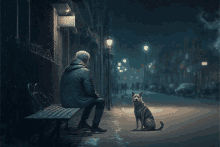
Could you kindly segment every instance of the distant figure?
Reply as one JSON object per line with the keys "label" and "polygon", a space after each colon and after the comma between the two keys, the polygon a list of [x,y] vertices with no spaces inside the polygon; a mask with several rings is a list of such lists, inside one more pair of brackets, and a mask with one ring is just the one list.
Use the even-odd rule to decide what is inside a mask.
{"label": "distant figure", "polygon": [[[108,130],[104,130],[98,127],[103,113],[105,104],[105,100],[104,99],[99,97],[94,88],[94,85],[92,77],[91,72],[87,67],[89,65],[89,61],[90,55],[88,52],[84,51],[78,51],[75,56],[75,58],[71,61],[70,65],[67,66],[63,74],[62,74],[60,86],[60,100],[63,107],[70,108],[84,108],[83,114],[81,118],[81,120],[78,126],[79,129],[83,128],[87,128],[91,129],[92,132],[105,132]],[[95,105],[96,107],[95,114],[92,127],[87,124],[86,121],[88,119],[92,109]]]}

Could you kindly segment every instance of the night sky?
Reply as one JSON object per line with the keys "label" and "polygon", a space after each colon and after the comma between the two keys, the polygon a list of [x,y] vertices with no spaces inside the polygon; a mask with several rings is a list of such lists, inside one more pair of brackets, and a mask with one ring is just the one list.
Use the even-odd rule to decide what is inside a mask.
{"label": "night sky", "polygon": [[[172,46],[172,44],[181,44],[183,47],[183,39],[188,37],[190,41],[191,40],[198,37],[201,42],[202,42],[201,46],[204,48],[214,48],[215,43],[219,36],[218,32],[219,24],[218,14],[219,12],[219,0],[213,0],[210,1],[206,0],[186,0],[182,1],[170,0],[154,0],[150,1],[144,0],[106,0],[106,4],[112,12],[112,18],[111,29],[110,33],[114,40],[115,61],[119,61],[123,58],[127,58],[131,61],[129,63],[132,67],[139,68],[142,63],[146,62],[144,58],[143,45],[149,45],[151,53],[147,61],[153,61],[155,56],[158,52],[158,48]],[[210,25],[216,21],[216,25]],[[206,21],[202,21],[203,18]]]}

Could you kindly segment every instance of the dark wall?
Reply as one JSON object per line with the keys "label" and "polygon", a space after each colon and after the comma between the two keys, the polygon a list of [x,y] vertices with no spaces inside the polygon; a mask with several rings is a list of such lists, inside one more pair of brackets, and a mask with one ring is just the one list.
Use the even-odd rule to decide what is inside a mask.
{"label": "dark wall", "polygon": [[23,46],[9,40],[4,47],[2,51],[1,58],[2,59],[1,64],[2,69],[1,89],[2,93],[1,98],[1,112],[3,120],[7,122],[11,119],[14,119],[14,122],[18,121],[28,115],[33,113],[32,107],[30,101],[31,98],[28,92],[27,86],[28,82],[32,84],[39,83],[43,93],[53,93],[52,89],[51,76],[51,67],[53,63],[46,59],[32,52],[28,51],[28,46]]}
{"label": "dark wall", "polygon": [[[44,93],[53,93],[52,88],[51,72],[51,68],[54,63],[38,54],[32,53],[30,50],[33,42],[43,46],[43,49],[48,49],[44,45],[48,46],[51,39],[50,32],[44,30],[49,30],[48,27],[49,19],[45,25],[44,21],[50,16],[46,13],[51,7],[48,1],[43,1],[39,2],[31,0],[31,25],[29,25],[29,13],[28,9],[29,5],[28,1],[19,1],[19,13],[17,13],[17,0],[11,0],[9,1],[4,1],[2,4],[2,14],[1,19],[2,25],[1,34],[2,32],[1,59],[1,89],[2,93],[1,98],[1,115],[2,121],[7,122],[10,120],[15,123],[33,112],[31,108],[30,97],[28,93],[27,86],[28,83],[33,83],[31,84],[39,83]],[[15,38],[17,34],[17,15],[19,19],[18,26],[19,40],[16,40]],[[48,39],[45,43],[39,42],[39,39],[44,40],[46,38]],[[30,30],[31,38],[29,45],[29,28],[31,26]],[[45,38],[41,38],[44,34]]]}

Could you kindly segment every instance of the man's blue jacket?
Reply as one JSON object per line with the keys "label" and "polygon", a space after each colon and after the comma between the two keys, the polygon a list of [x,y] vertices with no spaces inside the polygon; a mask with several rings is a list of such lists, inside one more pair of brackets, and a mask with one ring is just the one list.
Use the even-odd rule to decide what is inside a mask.
{"label": "man's blue jacket", "polygon": [[70,108],[84,108],[86,107],[99,97],[94,88],[94,85],[91,72],[90,71],[84,63],[79,59],[74,59],[66,68],[62,75],[61,79],[60,88],[60,100],[63,107]]}

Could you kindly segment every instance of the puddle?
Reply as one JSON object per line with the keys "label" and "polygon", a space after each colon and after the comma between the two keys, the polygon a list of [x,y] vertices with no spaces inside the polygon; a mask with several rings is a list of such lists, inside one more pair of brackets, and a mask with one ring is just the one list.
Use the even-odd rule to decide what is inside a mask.
{"label": "puddle", "polygon": [[98,142],[100,138],[88,138],[88,140],[84,143],[87,145],[97,146],[98,144]]}
{"label": "puddle", "polygon": [[119,123],[116,119],[115,121],[111,121],[117,126],[117,130],[116,128],[115,133],[113,137],[109,139],[114,139],[115,140],[116,138],[116,142],[119,144],[117,145],[124,146],[130,142],[124,142],[124,143],[120,141],[123,141],[124,138],[120,138],[120,136],[118,134],[119,131],[121,131],[121,129],[119,125]]}

